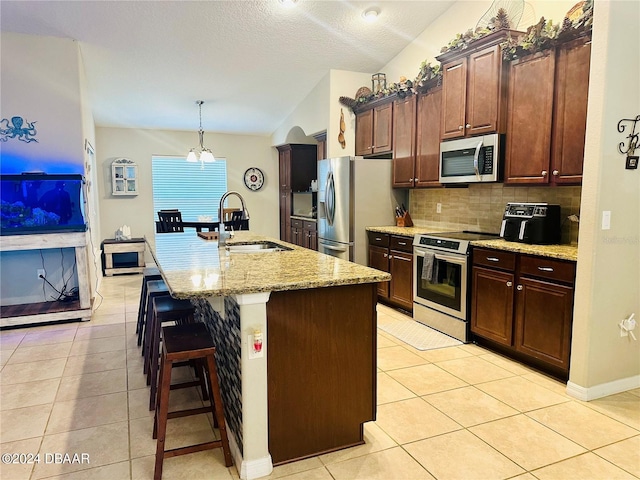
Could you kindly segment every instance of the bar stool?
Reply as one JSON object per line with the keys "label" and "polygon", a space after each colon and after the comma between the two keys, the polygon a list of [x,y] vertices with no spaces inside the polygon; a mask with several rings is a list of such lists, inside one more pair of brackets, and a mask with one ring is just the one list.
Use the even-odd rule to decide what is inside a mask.
{"label": "bar stool", "polygon": [[[232,460],[225,423],[223,403],[220,391],[215,360],[215,350],[213,341],[206,327],[202,322],[182,325],[162,327],[163,344],[160,371],[161,381],[159,391],[159,401],[155,410],[153,436],[157,441],[154,475],[154,480],[160,480],[162,476],[163,462],[165,458],[221,447],[223,451],[225,466],[232,466]],[[205,362],[208,381],[209,381],[211,402],[209,406],[172,412],[169,412],[169,398],[172,367],[178,362],[195,361]],[[212,412],[219,428],[220,440],[169,450],[165,450],[167,419],[206,413]]]}
{"label": "bar stool", "polygon": [[[158,374],[161,334],[162,323],[171,322],[175,322],[181,324],[193,323],[194,317],[195,309],[189,300],[184,300],[176,299],[170,296],[160,296],[152,299],[152,309],[151,322],[147,327],[150,333],[148,353],[144,362],[148,364],[147,371],[147,385],[151,385],[149,408],[150,411],[156,409],[156,400],[158,381]],[[203,395],[206,396],[206,388],[203,388]],[[204,380],[202,374],[200,377],[202,383]]]}
{"label": "bar stool", "polygon": [[[170,295],[168,287],[163,280],[154,280],[147,283],[147,298],[144,319],[141,331],[139,332],[139,336],[143,336],[141,355],[148,359],[149,346],[151,342],[151,329],[147,328],[151,324],[152,318],[152,302],[154,298],[161,297],[169,297]],[[147,374],[149,363],[145,360],[143,373]]]}
{"label": "bar stool", "polygon": [[136,333],[138,333],[138,346],[141,346],[141,336],[140,332],[144,321],[144,316],[146,308],[147,284],[149,281],[162,279],[159,269],[156,267],[146,267],[143,271],[143,277],[138,311],[138,315],[136,329]]}
{"label": "bar stool", "polygon": [[[148,320],[148,313],[150,306],[150,295],[149,291],[150,285],[161,285],[164,293],[168,295],[168,289],[164,283],[162,277],[158,272],[158,275],[150,275],[143,280],[140,303],[138,313],[138,322],[136,330],[138,336],[137,339],[137,345],[140,347],[143,343],[145,325]],[[152,291],[157,292],[157,288]]]}

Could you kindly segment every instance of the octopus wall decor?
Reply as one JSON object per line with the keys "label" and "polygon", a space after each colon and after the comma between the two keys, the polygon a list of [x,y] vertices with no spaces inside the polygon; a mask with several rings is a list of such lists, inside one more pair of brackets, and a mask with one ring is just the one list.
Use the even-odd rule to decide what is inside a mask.
{"label": "octopus wall decor", "polygon": [[34,137],[37,135],[37,131],[35,127],[35,122],[29,122],[18,116],[11,117],[11,122],[10,124],[9,119],[5,118],[0,121],[0,142],[7,142],[10,138],[15,138],[26,143],[37,142],[39,141]]}

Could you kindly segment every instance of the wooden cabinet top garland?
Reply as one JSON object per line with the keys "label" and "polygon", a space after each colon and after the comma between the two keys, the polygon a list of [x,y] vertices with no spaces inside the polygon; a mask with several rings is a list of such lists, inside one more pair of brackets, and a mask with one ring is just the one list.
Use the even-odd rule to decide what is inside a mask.
{"label": "wooden cabinet top garland", "polygon": [[[538,23],[529,27],[524,34],[515,36],[508,32],[506,40],[501,43],[504,60],[510,61],[530,54],[551,48],[579,37],[590,35],[593,21],[593,0],[586,0],[580,5],[575,5],[559,25],[542,17]],[[343,96],[339,98],[340,103],[356,112],[369,107],[368,103],[391,96],[403,98],[407,95],[423,93],[441,84],[442,74],[439,64],[433,65],[425,60],[421,63],[419,73],[413,81],[401,76],[399,83],[392,83],[375,94],[369,88],[359,88],[355,99]],[[500,7],[495,17],[489,20],[487,26],[469,30],[463,34],[457,34],[446,46],[442,47],[439,57],[447,54],[462,53],[478,41],[493,33],[512,27],[506,11]]]}

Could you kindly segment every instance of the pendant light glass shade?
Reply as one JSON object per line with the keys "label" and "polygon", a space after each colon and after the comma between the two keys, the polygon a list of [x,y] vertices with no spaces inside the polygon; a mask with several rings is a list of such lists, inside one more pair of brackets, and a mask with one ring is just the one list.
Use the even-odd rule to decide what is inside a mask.
{"label": "pendant light glass shade", "polygon": [[202,164],[202,168],[204,168],[204,163],[211,163],[216,161],[211,150],[204,147],[203,143],[204,137],[204,131],[202,127],[202,104],[205,102],[200,100],[196,102],[199,107],[200,127],[198,132],[199,136],[199,149],[193,148],[190,150],[187,156],[186,161],[192,163],[197,163],[198,161]]}

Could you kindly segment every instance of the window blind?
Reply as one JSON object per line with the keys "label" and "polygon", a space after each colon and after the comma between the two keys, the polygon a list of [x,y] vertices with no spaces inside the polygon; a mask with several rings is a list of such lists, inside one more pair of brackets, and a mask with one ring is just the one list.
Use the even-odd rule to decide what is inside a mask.
{"label": "window blind", "polygon": [[217,158],[214,163],[188,163],[184,157],[152,156],[152,176],[154,213],[166,209],[179,209],[184,221],[197,221],[199,216],[211,216],[214,220],[218,219],[218,210],[220,199],[227,190],[227,181],[226,158]]}

